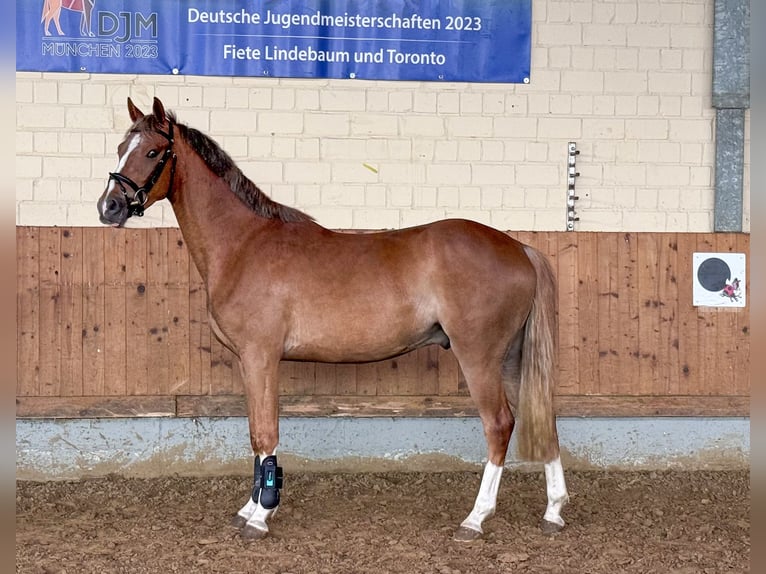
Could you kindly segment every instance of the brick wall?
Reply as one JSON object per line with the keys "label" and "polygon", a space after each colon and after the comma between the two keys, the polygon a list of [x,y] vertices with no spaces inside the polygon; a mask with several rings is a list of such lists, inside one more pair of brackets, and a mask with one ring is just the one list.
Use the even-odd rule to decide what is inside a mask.
{"label": "brick wall", "polygon": [[[578,230],[711,232],[714,167],[714,111],[711,106],[713,0],[659,1],[533,0],[532,81],[527,85],[398,82],[31,73],[16,73],[17,120],[16,225],[99,226],[95,204],[116,161],[116,147],[129,123],[125,103],[128,95],[146,111],[155,95],[178,114],[179,120],[207,132],[229,152],[246,174],[276,200],[302,208],[330,228],[394,228],[450,217],[467,217],[507,230],[565,230],[567,141],[578,142]],[[176,226],[170,205],[165,202],[150,209],[137,226]],[[746,173],[745,202],[749,199],[749,177]],[[746,202],[745,229],[749,230],[749,210]]]}

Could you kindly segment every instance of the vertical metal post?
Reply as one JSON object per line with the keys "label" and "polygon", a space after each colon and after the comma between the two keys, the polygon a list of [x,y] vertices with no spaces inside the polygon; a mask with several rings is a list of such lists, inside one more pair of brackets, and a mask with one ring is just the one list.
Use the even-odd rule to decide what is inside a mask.
{"label": "vertical metal post", "polygon": [[745,109],[749,108],[750,58],[750,37],[749,32],[750,0],[716,0],[714,11],[713,86],[712,103],[716,109],[715,138],[716,143],[715,168],[714,232],[742,232],[744,165],[744,123]]}

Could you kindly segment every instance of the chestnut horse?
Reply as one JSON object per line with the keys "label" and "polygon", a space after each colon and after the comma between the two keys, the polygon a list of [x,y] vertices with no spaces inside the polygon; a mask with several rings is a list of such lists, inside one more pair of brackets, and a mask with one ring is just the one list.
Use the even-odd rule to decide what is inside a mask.
{"label": "chestnut horse", "polygon": [[338,233],[319,226],[309,215],[269,199],[210,137],[179,122],[155,97],[151,114],[144,115],[128,97],[128,112],[133,123],[118,148],[118,164],[97,204],[101,222],[117,227],[161,199],[168,198],[207,291],[209,322],[216,336],[239,358],[247,404],[251,444],[255,457],[253,494],[232,520],[246,540],[267,536],[267,521],[277,508],[283,473],[277,463],[279,400],[278,364],[280,360],[359,363],[391,358],[432,343],[453,349],[481,418],[489,454],[473,509],[455,532],[457,541],[481,537],[483,521],[492,515],[511,434],[517,419],[519,457],[544,463],[548,502],[542,524],[544,532],[554,532],[565,526],[560,511],[568,499],[560,457],[553,398],[557,322],[555,278],[543,254],[490,227],[466,220],[446,220],[406,229],[365,234]]}

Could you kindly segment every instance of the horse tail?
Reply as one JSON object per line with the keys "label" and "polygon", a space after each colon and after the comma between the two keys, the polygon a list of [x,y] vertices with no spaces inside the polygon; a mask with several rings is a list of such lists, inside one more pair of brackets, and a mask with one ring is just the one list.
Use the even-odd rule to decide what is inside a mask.
{"label": "horse tail", "polygon": [[42,12],[41,23],[45,20],[46,15],[50,9],[50,0],[45,0],[43,6]]}
{"label": "horse tail", "polygon": [[556,313],[557,295],[556,281],[552,267],[544,255],[532,247],[524,246],[525,251],[535,269],[537,281],[531,310],[526,322],[521,357],[521,376],[518,405],[518,452],[521,459],[538,462],[549,462],[559,455],[559,448],[553,399],[555,381],[558,322]]}

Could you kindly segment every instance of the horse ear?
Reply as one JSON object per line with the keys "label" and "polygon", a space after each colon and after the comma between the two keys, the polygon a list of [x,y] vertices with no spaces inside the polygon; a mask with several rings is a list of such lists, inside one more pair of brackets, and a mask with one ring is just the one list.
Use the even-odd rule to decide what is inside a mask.
{"label": "horse ear", "polygon": [[153,104],[153,111],[154,115],[160,124],[164,123],[166,119],[165,110],[163,105],[161,101],[156,97],[154,97]]}
{"label": "horse ear", "polygon": [[135,123],[139,119],[145,116],[142,111],[137,107],[135,105],[130,97],[128,97],[127,102],[128,109],[131,120]]}

